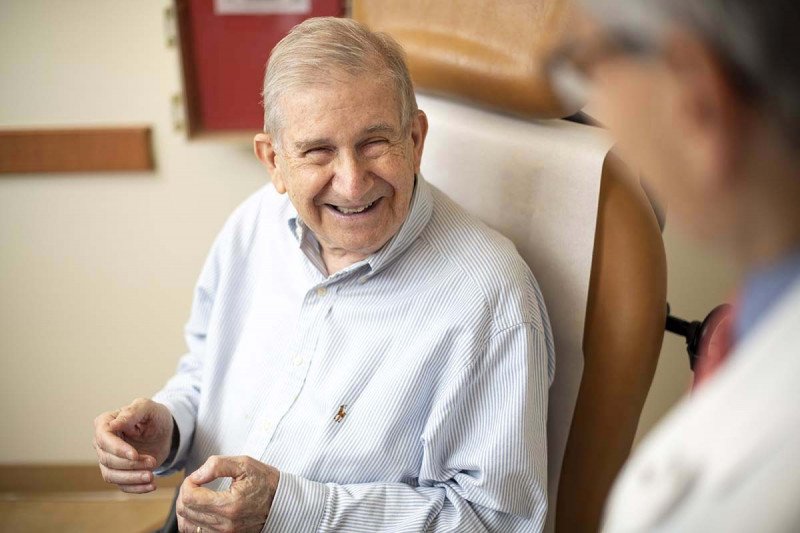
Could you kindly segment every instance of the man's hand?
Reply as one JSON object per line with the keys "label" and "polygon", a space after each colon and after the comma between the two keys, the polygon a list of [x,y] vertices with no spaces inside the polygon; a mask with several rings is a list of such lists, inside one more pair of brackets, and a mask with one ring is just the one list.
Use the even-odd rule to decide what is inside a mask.
{"label": "man's hand", "polygon": [[[181,487],[176,506],[178,518],[179,531],[186,533],[234,532],[257,533],[263,529],[277,489],[280,473],[277,469],[246,456],[230,457],[212,456],[197,470],[185,479]],[[234,478],[228,491],[218,492],[200,486],[222,477]]]}
{"label": "man's hand", "polygon": [[155,490],[154,476],[152,471],[166,459],[170,450],[173,428],[173,419],[166,406],[141,397],[120,410],[103,413],[95,419],[94,447],[98,457],[101,473],[106,482],[116,484],[123,492],[144,493]]}

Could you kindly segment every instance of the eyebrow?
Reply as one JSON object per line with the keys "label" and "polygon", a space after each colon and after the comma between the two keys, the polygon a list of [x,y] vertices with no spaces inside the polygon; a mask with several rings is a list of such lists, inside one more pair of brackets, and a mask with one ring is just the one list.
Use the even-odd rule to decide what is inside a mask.
{"label": "eyebrow", "polygon": [[294,143],[294,147],[296,151],[300,152],[304,152],[309,149],[315,147],[333,144],[332,140],[325,138],[319,138],[315,139],[298,141]]}
{"label": "eyebrow", "polygon": [[[303,140],[295,142],[294,147],[299,153],[315,147],[335,144],[330,138],[314,138],[316,139]],[[364,135],[379,133],[383,133],[387,134],[396,132],[396,128],[388,123],[377,123],[364,129],[361,134]]]}
{"label": "eyebrow", "polygon": [[387,123],[380,123],[370,126],[362,132],[366,134],[379,133],[393,133],[396,131],[395,127]]}

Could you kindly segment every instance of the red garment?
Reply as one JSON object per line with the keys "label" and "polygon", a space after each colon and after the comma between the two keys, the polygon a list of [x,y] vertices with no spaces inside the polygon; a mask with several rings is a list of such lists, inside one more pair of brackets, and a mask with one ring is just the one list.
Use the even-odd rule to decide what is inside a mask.
{"label": "red garment", "polygon": [[695,366],[693,390],[704,383],[723,366],[734,345],[735,304],[729,311],[720,313],[712,317],[707,327],[698,350],[698,357]]}

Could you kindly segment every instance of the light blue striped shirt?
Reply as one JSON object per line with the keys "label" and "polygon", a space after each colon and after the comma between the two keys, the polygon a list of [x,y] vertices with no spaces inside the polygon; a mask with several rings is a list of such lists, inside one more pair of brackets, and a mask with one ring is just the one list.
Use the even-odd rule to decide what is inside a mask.
{"label": "light blue striped shirt", "polygon": [[547,510],[546,420],[548,392],[554,369],[553,342],[542,296],[532,274],[509,241],[474,218],[418,176],[409,215],[398,233],[377,254],[327,277],[314,235],[304,227],[288,198],[266,185],[235,211],[216,240],[199,279],[186,335],[189,351],[179,362],[177,373],[153,399],[168,406],[179,428],[180,442],[173,461],[161,471],[196,470],[210,455],[248,455],[281,470],[280,482],[264,530],[293,532],[332,531],[541,531]]}

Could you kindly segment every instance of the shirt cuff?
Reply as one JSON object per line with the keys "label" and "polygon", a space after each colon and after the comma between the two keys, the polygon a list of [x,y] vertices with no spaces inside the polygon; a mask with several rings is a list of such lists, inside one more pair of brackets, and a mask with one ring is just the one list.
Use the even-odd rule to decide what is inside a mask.
{"label": "shirt cuff", "polygon": [[279,481],[275,496],[262,533],[275,532],[307,532],[311,533],[316,532],[323,516],[328,493],[328,489],[325,484],[305,479],[289,473],[281,472]]}
{"label": "shirt cuff", "polygon": [[174,423],[177,427],[179,435],[179,442],[177,450],[174,454],[170,453],[172,458],[164,463],[154,470],[154,474],[160,476],[165,476],[173,474],[181,468],[187,454],[190,443],[193,435],[194,423],[194,418],[190,411],[180,402],[174,401],[167,397],[163,397],[156,395],[152,400],[166,406],[172,415]]}

